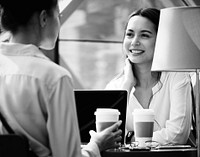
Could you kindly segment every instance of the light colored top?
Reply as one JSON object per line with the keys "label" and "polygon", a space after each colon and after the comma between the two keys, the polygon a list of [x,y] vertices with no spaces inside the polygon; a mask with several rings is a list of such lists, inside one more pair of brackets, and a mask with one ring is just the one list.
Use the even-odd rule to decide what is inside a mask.
{"label": "light colored top", "polygon": [[[190,82],[191,80],[189,74],[182,72],[162,72],[160,80],[152,89],[153,95],[152,99],[150,103],[149,108],[154,110],[155,116],[154,129],[153,138],[152,140],[156,141],[162,144],[185,144],[189,136],[191,125],[192,102],[191,95],[191,86]],[[142,106],[134,95],[135,88],[133,86],[129,95],[127,108],[126,131],[133,131],[133,119],[132,112],[136,109],[142,109]],[[106,89],[119,89],[123,80],[123,74],[122,76],[114,79],[106,86]]]}
{"label": "light colored top", "polygon": [[[73,82],[69,73],[67,70],[49,60],[35,45],[28,45],[8,43],[1,43],[0,46],[0,109],[15,132],[26,136],[29,140],[31,147],[36,154],[41,157],[53,156],[58,157],[70,157],[91,156],[100,156],[98,147],[95,143],[91,142],[82,149],[82,156],[81,153],[81,147],[79,131],[73,91]],[[0,133],[5,133],[5,130],[0,123]]]}

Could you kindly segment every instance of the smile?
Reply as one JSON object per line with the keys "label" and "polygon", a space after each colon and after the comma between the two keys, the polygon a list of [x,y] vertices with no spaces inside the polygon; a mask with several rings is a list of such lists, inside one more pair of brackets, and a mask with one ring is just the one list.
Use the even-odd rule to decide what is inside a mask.
{"label": "smile", "polygon": [[133,54],[138,54],[136,55],[141,54],[145,52],[142,50],[128,50]]}

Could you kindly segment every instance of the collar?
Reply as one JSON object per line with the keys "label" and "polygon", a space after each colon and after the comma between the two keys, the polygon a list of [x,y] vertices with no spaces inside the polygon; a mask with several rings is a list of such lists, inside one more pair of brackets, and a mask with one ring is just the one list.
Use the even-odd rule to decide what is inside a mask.
{"label": "collar", "polygon": [[47,60],[51,60],[49,58],[45,56],[41,50],[39,48],[32,44],[25,44],[15,43],[1,42],[0,45],[0,53],[4,55],[15,56],[30,56],[42,58]]}

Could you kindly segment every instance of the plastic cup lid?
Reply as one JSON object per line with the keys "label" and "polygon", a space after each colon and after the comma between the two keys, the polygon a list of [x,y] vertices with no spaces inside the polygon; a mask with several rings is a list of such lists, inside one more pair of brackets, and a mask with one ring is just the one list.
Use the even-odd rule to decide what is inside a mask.
{"label": "plastic cup lid", "polygon": [[96,115],[99,114],[111,114],[120,115],[120,113],[118,109],[104,108],[97,108],[94,114]]}

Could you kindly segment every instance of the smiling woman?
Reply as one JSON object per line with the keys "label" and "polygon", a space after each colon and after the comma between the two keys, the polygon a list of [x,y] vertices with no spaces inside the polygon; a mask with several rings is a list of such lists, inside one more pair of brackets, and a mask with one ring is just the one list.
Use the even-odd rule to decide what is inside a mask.
{"label": "smiling woman", "polygon": [[183,0],[130,0],[72,0],[67,7],[63,10],[61,20],[61,29],[58,42],[59,48],[60,65],[69,69],[68,66],[70,67],[70,70],[73,74],[76,80],[76,88],[105,88],[106,84],[123,69],[124,63],[124,59],[122,55],[122,49],[121,45],[123,36],[123,29],[129,14],[133,11],[139,8],[154,7],[159,9],[169,7],[176,6],[195,5],[195,1],[199,4],[198,0],[187,0],[187,3]]}
{"label": "smiling woman", "polygon": [[[153,109],[155,114],[155,118],[154,131],[152,140],[164,145],[169,144],[185,144],[189,136],[191,125],[191,120],[192,106],[190,77],[189,73],[157,72],[152,72],[151,67],[154,54],[154,50],[158,27],[160,11],[154,8],[147,8],[143,9],[140,9],[132,13],[129,17],[125,31],[123,43],[123,51],[126,56],[124,71],[108,83],[106,89],[125,89],[129,92],[127,109],[126,132],[134,131],[132,112],[136,109]],[[134,141],[134,136],[131,140]]]}

